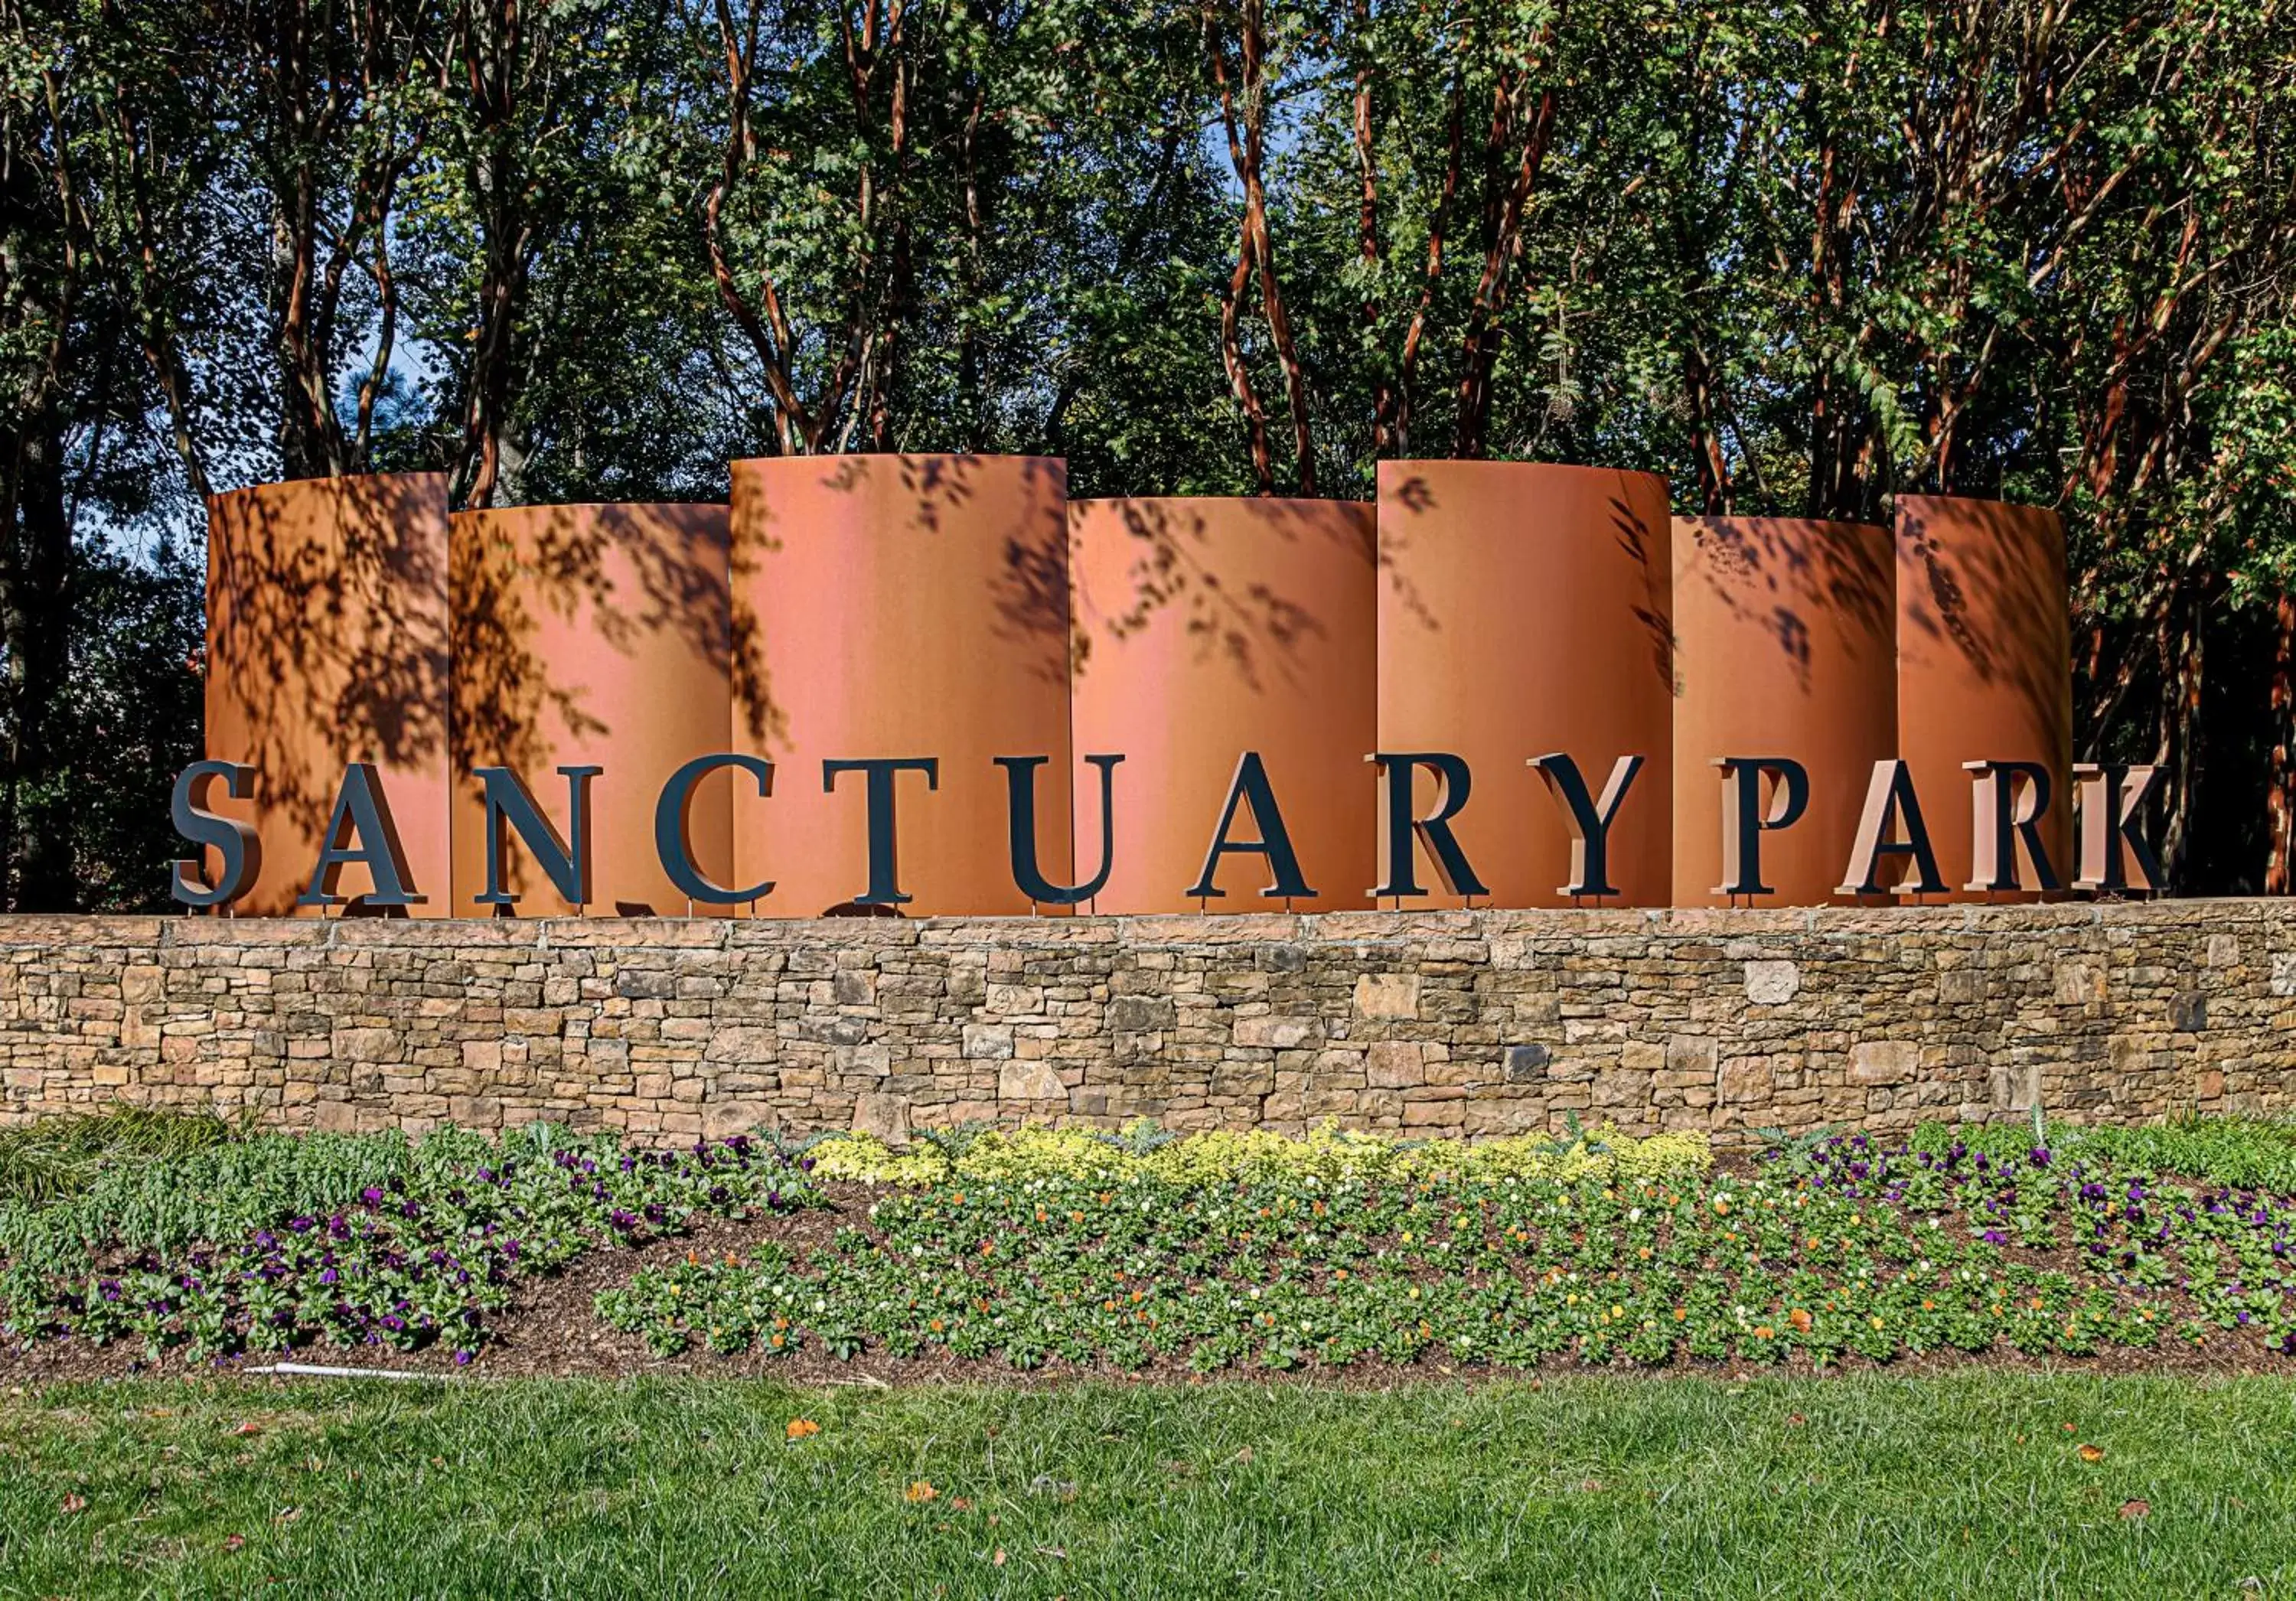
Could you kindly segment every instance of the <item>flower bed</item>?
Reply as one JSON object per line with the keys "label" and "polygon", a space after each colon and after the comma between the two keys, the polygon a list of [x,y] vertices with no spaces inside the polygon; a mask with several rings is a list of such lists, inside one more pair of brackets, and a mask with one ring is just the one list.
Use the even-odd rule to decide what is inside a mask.
{"label": "flower bed", "polygon": [[729,1216],[791,1209],[818,1198],[798,1160],[742,1137],[674,1154],[626,1151],[611,1137],[579,1137],[538,1124],[500,1142],[451,1129],[411,1145],[401,1137],[266,1136],[166,1161],[108,1168],[86,1191],[54,1203],[0,1208],[0,1326],[21,1343],[70,1337],[100,1343],[139,1340],[151,1358],[177,1347],[194,1359],[316,1344],[413,1351],[440,1343],[467,1362],[488,1335],[487,1315],[506,1304],[515,1278],[553,1271],[600,1245],[627,1245],[684,1227],[698,1214]]}
{"label": "flower bed", "polygon": [[666,1357],[749,1354],[744,1367],[803,1353],[791,1371],[820,1373],[865,1352],[871,1373],[952,1372],[951,1361],[1021,1369],[1242,1371],[1874,1360],[1939,1351],[2054,1359],[2194,1350],[2217,1366],[2296,1357],[2287,1185],[2296,1129],[2221,1121],[2175,1129],[2061,1130],[2050,1149],[2012,1129],[1930,1129],[1888,1147],[1864,1136],[1774,1142],[1756,1158],[1718,1167],[1702,1137],[1623,1139],[1605,1130],[1485,1143],[1400,1143],[1326,1129],[1301,1140],[1255,1134],[933,1131],[901,1153],[850,1135],[787,1146],[762,1137],[649,1153],[540,1125],[496,1141],[448,1129],[427,1138],[266,1135],[105,1159],[64,1189],[0,1206],[0,1327],[45,1371],[116,1371],[129,1352],[201,1360],[308,1347],[365,1348],[367,1361],[466,1362],[508,1330],[512,1367],[556,1372],[551,1352],[599,1352],[617,1371]]}
{"label": "flower bed", "polygon": [[[2286,1197],[2169,1179],[2112,1154],[2108,1137],[2052,1153],[1990,1130],[1974,1143],[1935,1129],[1890,1148],[1860,1136],[1773,1146],[1746,1171],[1713,1171],[1695,1151],[1541,1145],[1404,1150],[1332,1136],[1279,1161],[1268,1147],[1095,1153],[1055,1137],[885,1160],[881,1171],[896,1183],[824,1245],[651,1268],[597,1298],[597,1315],[664,1357],[683,1351],[917,1354],[1132,1369],[1177,1360],[1201,1373],[1422,1360],[1525,1367],[1553,1359],[1660,1366],[1685,1359],[1774,1363],[1799,1354],[1819,1365],[1943,1350],[2079,1358],[2108,1350],[2234,1342],[2259,1356],[2296,1354]],[[866,1150],[823,1151],[824,1171],[863,1171]]]}

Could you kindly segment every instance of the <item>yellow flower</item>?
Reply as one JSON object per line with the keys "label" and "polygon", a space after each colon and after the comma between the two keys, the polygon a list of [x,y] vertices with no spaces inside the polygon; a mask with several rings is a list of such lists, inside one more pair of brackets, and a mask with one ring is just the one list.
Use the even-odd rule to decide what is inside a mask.
{"label": "yellow flower", "polygon": [[939,1491],[930,1482],[921,1480],[911,1483],[905,1491],[905,1499],[911,1504],[927,1503],[938,1498]]}

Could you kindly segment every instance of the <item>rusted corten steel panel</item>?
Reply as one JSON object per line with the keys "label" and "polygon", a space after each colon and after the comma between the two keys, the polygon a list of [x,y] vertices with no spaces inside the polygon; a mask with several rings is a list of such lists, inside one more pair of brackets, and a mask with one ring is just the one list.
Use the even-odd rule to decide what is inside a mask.
{"label": "rusted corten steel panel", "polygon": [[[1114,772],[1116,846],[1110,877],[1091,907],[1105,914],[1365,908],[1376,872],[1377,784],[1365,758],[1375,748],[1377,590],[1374,508],[1366,503],[1267,498],[1174,497],[1081,501],[1070,505],[1076,646],[1072,714],[1077,873],[1086,881],[1101,870],[1100,773],[1082,761],[1093,752],[1124,754]],[[1185,892],[1196,884],[1242,757],[1258,751],[1312,897],[1280,899],[1260,894],[1274,880],[1261,857],[1227,856],[1215,878],[1221,897],[1200,901]],[[1240,810],[1231,840],[1258,839],[1248,812]]]}
{"label": "rusted corten steel panel", "polygon": [[[1380,586],[1379,732],[1383,751],[1447,752],[1466,758],[1472,771],[1472,796],[1453,824],[1469,862],[1499,907],[1569,904],[1558,891],[1570,881],[1570,840],[1562,813],[1526,761],[1554,751],[1569,753],[1598,796],[1618,757],[1644,758],[1609,834],[1610,874],[1620,895],[1607,904],[1666,905],[1670,894],[1671,775],[1670,519],[1665,482],[1648,473],[1532,464],[1396,460],[1378,465]],[[1421,776],[1415,813],[1423,815],[1435,799],[1435,780]],[[1439,891],[1406,906],[1458,906],[1462,899]],[[1434,864],[1419,845],[1419,882],[1435,887]]]}
{"label": "rusted corten steel panel", "polygon": [[1874,764],[1895,755],[1897,684],[1894,569],[1890,530],[1874,525],[1784,519],[1718,518],[1675,519],[1672,548],[1676,677],[1673,883],[1677,906],[1724,905],[1724,784],[1719,759],[1782,758],[1800,764],[1808,776],[1806,806],[1798,820],[1759,838],[1759,880],[1775,892],[1735,904],[1806,906],[1832,904],[1849,860]]}
{"label": "rusted corten steel panel", "polygon": [[[245,916],[316,913],[296,903],[310,883],[347,763],[374,764],[419,903],[414,915],[449,913],[447,534],[447,480],[436,474],[301,480],[219,494],[209,499],[205,747],[208,757],[254,765],[253,799],[232,801],[217,784],[208,793],[210,809],[252,823],[261,847],[260,868],[250,891],[233,909]],[[335,890],[353,902],[374,888],[365,867],[345,867]]]}
{"label": "rusted corten steel panel", "polygon": [[2060,879],[2072,874],[2071,706],[2066,547],[2062,522],[2054,511],[1972,498],[1900,496],[1896,502],[1898,699],[1899,751],[1910,767],[1940,871],[1956,899],[2016,899],[2017,896],[1972,891],[1972,801],[1968,761],[2040,762],[2051,775],[2053,791],[2040,833]]}
{"label": "rusted corten steel panel", "polygon": [[1009,860],[1006,774],[993,759],[1038,755],[1036,842],[1041,869],[1056,883],[1069,883],[1069,611],[1064,463],[1038,457],[887,455],[744,460],[733,464],[734,749],[775,763],[771,800],[745,788],[734,805],[735,874],[742,885],[769,880],[777,887],[753,909],[765,915],[816,915],[850,906],[869,888],[865,775],[848,772],[825,793],[823,761],[938,758],[938,789],[915,772],[896,776],[903,915],[1028,914],[1032,906],[1015,885]]}
{"label": "rusted corten steel panel", "polygon": [[[476,768],[504,766],[522,778],[543,815],[570,840],[570,782],[558,769],[594,766],[603,770],[587,783],[590,846],[588,911],[612,915],[680,915],[719,909],[689,904],[661,867],[654,835],[655,804],[664,784],[685,761],[725,750],[731,723],[728,513],[723,505],[665,504],[547,505],[457,513],[453,519],[454,900],[456,915],[487,915],[485,810]],[[732,776],[720,770],[700,784],[685,817],[693,864],[714,884],[731,883]],[[519,897],[517,915],[567,915],[574,911],[513,832],[504,829],[502,889]]]}

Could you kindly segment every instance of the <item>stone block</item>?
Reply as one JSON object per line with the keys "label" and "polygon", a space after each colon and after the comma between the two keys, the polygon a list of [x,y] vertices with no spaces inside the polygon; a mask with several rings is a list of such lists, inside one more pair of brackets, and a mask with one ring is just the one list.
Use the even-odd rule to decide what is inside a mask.
{"label": "stone block", "polygon": [[1421,976],[1415,973],[1365,973],[1357,978],[1353,992],[1356,1013],[1366,1019],[1407,1020],[1418,1017],[1421,994]]}
{"label": "stone block", "polygon": [[1920,1063],[1920,1047],[1915,1042],[1901,1040],[1862,1041],[1851,1047],[1849,1072],[1849,1082],[1863,1087],[1895,1086],[1912,1082]]}
{"label": "stone block", "polygon": [[873,1093],[857,1096],[851,1127],[853,1132],[872,1136],[892,1146],[905,1146],[911,1139],[911,1107],[907,1099],[897,1096]]}
{"label": "stone block", "polygon": [[1550,1061],[1549,1048],[1542,1044],[1530,1043],[1507,1047],[1505,1054],[1503,1070],[1505,1081],[1511,1085],[1523,1085],[1537,1082],[1546,1075]]}
{"label": "stone block", "polygon": [[1068,1088],[1049,1064],[1040,1061],[1015,1061],[1004,1062],[999,1075],[998,1096],[1001,1101],[1067,1101]]}
{"label": "stone block", "polygon": [[1110,999],[1106,1009],[1107,1025],[1113,1031],[1142,1032],[1170,1030],[1176,1023],[1175,1003],[1168,998],[1125,995]]}
{"label": "stone block", "polygon": [[1699,1080],[1710,1084],[1715,1080],[1718,1054],[1718,1041],[1710,1036],[1677,1035],[1669,1038],[1666,1046],[1665,1070],[1670,1073],[1691,1075]]}
{"label": "stone block", "polygon": [[2054,970],[2054,996],[2058,1005],[2082,1005],[2103,1002],[2107,998],[2107,984],[2103,969],[2097,963],[2088,960],[2072,960],[2057,963]]}
{"label": "stone block", "polygon": [[1748,1002],[1757,1005],[1782,1005],[1793,999],[1800,989],[1800,975],[1798,965],[1791,960],[1763,959],[1750,961],[1745,965],[1744,992]]}
{"label": "stone block", "polygon": [[1427,1081],[1427,1071],[1420,1043],[1407,1041],[1379,1041],[1369,1046],[1365,1057],[1366,1081],[1370,1088],[1397,1089],[1417,1088]]}
{"label": "stone block", "polygon": [[963,1055],[970,1060],[1009,1060],[1014,1056],[1014,1034],[1010,1027],[984,1024],[966,1024],[962,1032]]}
{"label": "stone block", "polygon": [[1729,1060],[1719,1064],[1717,1085],[1718,1099],[1734,1107],[1767,1104],[1775,1088],[1775,1075],[1770,1059],[1765,1055]]}
{"label": "stone block", "polygon": [[1262,1016],[1238,1018],[1233,1029],[1234,1044],[1242,1047],[1287,1049],[1297,1048],[1321,1038],[1321,1023],[1314,1017]]}
{"label": "stone block", "polygon": [[[379,1027],[337,1028],[332,1033],[331,1047],[333,1056],[342,1061],[365,1063],[395,1063],[403,1059],[404,1043],[401,1035],[395,1030]],[[176,1031],[170,1028],[168,1033],[173,1038]]]}

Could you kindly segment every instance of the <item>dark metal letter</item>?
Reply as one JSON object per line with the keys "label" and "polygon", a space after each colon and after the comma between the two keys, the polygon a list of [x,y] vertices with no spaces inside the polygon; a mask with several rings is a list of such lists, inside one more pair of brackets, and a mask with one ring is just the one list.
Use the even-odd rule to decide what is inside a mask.
{"label": "dark metal letter", "polygon": [[603,769],[594,765],[556,768],[569,782],[570,844],[544,814],[522,779],[507,767],[476,768],[472,773],[483,784],[486,889],[473,899],[479,904],[515,907],[520,897],[504,890],[502,874],[505,827],[514,831],[562,899],[581,907],[588,903],[591,881],[588,785]]}
{"label": "dark metal letter", "polygon": [[[1972,870],[1967,891],[2016,891],[2023,888],[2016,854],[2021,841],[2041,891],[2057,891],[2062,883],[2046,853],[2038,819],[2046,812],[2052,798],[2052,781],[2046,767],[2034,762],[1978,760],[1962,764],[1972,776]],[[2021,794],[2015,794],[2019,779],[2026,780]]]}
{"label": "dark metal letter", "polygon": [[[1385,858],[1384,883],[1368,892],[1374,897],[1417,897],[1426,894],[1415,877],[1414,838],[1428,849],[1436,873],[1448,894],[1483,897],[1490,892],[1475,874],[1450,826],[1450,821],[1464,807],[1471,793],[1472,776],[1467,761],[1455,754],[1438,752],[1375,752],[1365,759],[1378,767],[1386,783],[1384,829]],[[1435,774],[1439,789],[1434,810],[1423,818],[1412,815],[1414,772],[1423,768]]]}
{"label": "dark metal letter", "polygon": [[688,835],[688,815],[694,790],[701,779],[719,768],[734,767],[754,777],[760,798],[770,798],[773,769],[770,761],[746,754],[724,752],[699,756],[681,766],[667,781],[658,800],[653,824],[657,856],[672,883],[691,900],[711,905],[734,905],[760,899],[775,888],[771,880],[735,891],[720,888],[702,875],[693,862]]}
{"label": "dark metal letter", "polygon": [[[1775,891],[1761,880],[1759,857],[1761,833],[1786,828],[1800,818],[1807,809],[1809,789],[1807,769],[1799,762],[1782,757],[1726,757],[1714,759],[1723,776],[1722,821],[1722,883],[1712,892],[1726,897],[1767,895]],[[1775,780],[1767,808],[1764,807],[1761,786],[1766,775]]]}
{"label": "dark metal letter", "polygon": [[[1275,881],[1260,892],[1263,898],[1310,898],[1318,893],[1306,883],[1259,751],[1245,751],[1231,784],[1219,823],[1198,882],[1183,893],[1197,899],[1222,898],[1226,894],[1212,883],[1223,855],[1230,853],[1259,854],[1267,857]],[[1260,834],[1259,841],[1232,842],[1227,838],[1240,804],[1248,801]]]}
{"label": "dark metal letter", "polygon": [[[2159,771],[2153,765],[2081,764],[2073,767],[2079,804],[2079,867],[2075,887],[2092,891],[2158,891],[2165,875],[2141,830],[2141,810]],[[2132,861],[2140,883],[2131,883],[2128,869]]]}
{"label": "dark metal letter", "polygon": [[231,799],[249,799],[256,769],[251,766],[220,760],[201,760],[187,766],[175,784],[171,809],[174,829],[196,849],[214,849],[218,852],[220,870],[212,889],[201,882],[204,857],[176,860],[171,870],[171,894],[177,902],[197,907],[227,906],[247,893],[259,873],[261,854],[259,836],[250,825],[207,810],[203,803],[211,781],[221,778]]}
{"label": "dark metal letter", "polygon": [[[1885,893],[1941,894],[1947,891],[1923,819],[1909,766],[1902,760],[1888,759],[1875,761],[1844,883],[1834,892],[1847,897]],[[1914,870],[1907,878],[1886,890],[1879,882],[1880,861],[1885,857],[1908,858]],[[1889,842],[1893,822],[1901,823],[1906,837],[1902,842]]]}
{"label": "dark metal letter", "polygon": [[383,907],[412,906],[423,899],[414,891],[404,852],[374,764],[361,762],[348,766],[323,842],[323,847],[311,882],[297,903],[305,906],[342,905],[342,898],[335,892],[342,867],[357,864],[367,866],[374,887],[364,899],[366,905]]}
{"label": "dark metal letter", "polygon": [[922,771],[931,792],[938,789],[938,758],[824,759],[824,792],[833,792],[837,777],[847,771],[865,772],[870,888],[853,903],[863,906],[902,904],[914,899],[898,890],[895,776],[901,770]]}
{"label": "dark metal letter", "polygon": [[1006,770],[1009,793],[1010,858],[1016,886],[1034,902],[1051,905],[1077,905],[1089,900],[1104,888],[1111,872],[1113,858],[1112,768],[1125,759],[1122,754],[1086,755],[1083,759],[1100,770],[1101,865],[1097,874],[1087,883],[1070,887],[1057,886],[1043,876],[1036,849],[1035,769],[1050,759],[1045,756],[994,757],[995,763]]}
{"label": "dark metal letter", "polygon": [[1562,803],[1572,839],[1570,880],[1556,892],[1575,898],[1615,896],[1620,892],[1609,883],[1607,874],[1607,833],[1644,759],[1638,755],[1620,756],[1615,763],[1598,803],[1590,799],[1584,779],[1572,759],[1565,753],[1556,752],[1529,759],[1527,765],[1538,770],[1552,794]]}

